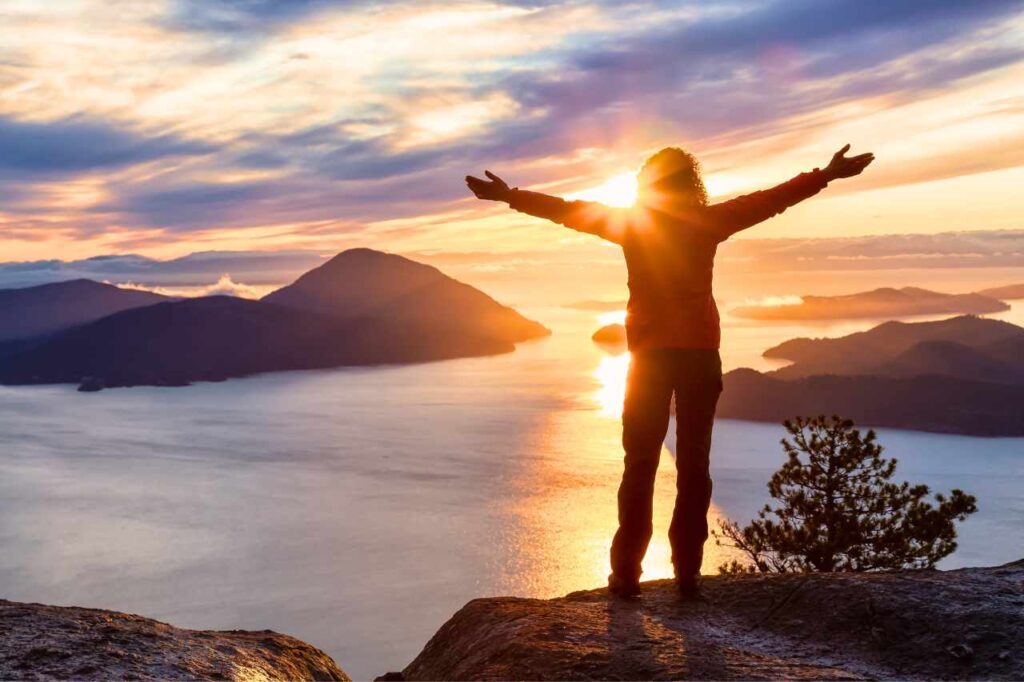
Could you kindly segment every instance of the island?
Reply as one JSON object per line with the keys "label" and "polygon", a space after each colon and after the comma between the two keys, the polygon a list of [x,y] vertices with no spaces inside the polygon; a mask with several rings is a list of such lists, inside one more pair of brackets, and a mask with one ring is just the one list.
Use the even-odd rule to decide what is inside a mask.
{"label": "island", "polygon": [[978,292],[978,294],[1004,300],[1024,299],[1024,283],[1014,284],[984,289]]}
{"label": "island", "polygon": [[955,314],[983,314],[1010,310],[1009,305],[988,293],[947,294],[914,287],[880,288],[870,291],[838,296],[802,296],[799,304],[739,306],[728,311],[734,316],[741,318],[768,321],[795,321],[870,318],[884,319],[920,315]]}
{"label": "island", "polygon": [[623,324],[614,323],[602,327],[595,331],[591,337],[594,342],[601,345],[617,347],[624,347],[627,343],[627,334],[626,329]]}
{"label": "island", "polygon": [[836,338],[793,339],[765,351],[764,356],[793,363],[774,371],[763,373],[742,367],[726,374],[717,413],[718,417],[775,422],[803,414],[841,414],[865,426],[902,428],[934,432],[984,436],[1024,436],[1024,328],[1003,321],[967,316],[932,322],[886,322],[867,331]]}

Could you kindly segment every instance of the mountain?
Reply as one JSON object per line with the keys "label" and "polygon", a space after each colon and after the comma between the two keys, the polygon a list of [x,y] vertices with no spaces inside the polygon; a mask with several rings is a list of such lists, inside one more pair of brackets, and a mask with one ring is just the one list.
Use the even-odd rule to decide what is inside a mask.
{"label": "mountain", "polygon": [[[511,352],[516,342],[548,333],[545,328],[496,303],[482,293],[428,268],[429,273],[408,266],[409,260],[379,254],[360,257],[357,272],[341,267],[341,272],[350,276],[341,295],[326,289],[342,285],[337,277],[300,278],[301,286],[284,288],[292,305],[277,304],[274,296],[260,302],[221,295],[167,302],[120,312],[22,345],[0,360],[0,384],[80,383],[83,390],[136,385],[184,385],[193,381],[218,380],[261,372],[345,366],[419,362]],[[389,275],[407,284],[385,292]],[[411,286],[405,273],[427,274]],[[323,302],[322,306],[298,306],[298,301]],[[332,307],[326,303],[333,299],[349,303]],[[455,315],[443,315],[441,306],[446,304]],[[470,303],[460,308],[456,305],[461,299]],[[410,302],[417,299],[419,310]]]}
{"label": "mountain", "polygon": [[483,334],[514,343],[550,334],[546,328],[496,301],[481,291],[447,276],[436,268],[396,255],[364,248],[344,251],[322,265],[304,274],[292,284],[264,296],[265,302],[342,318],[364,317],[371,318],[385,317],[446,328],[453,334],[468,333]]}
{"label": "mountain", "polygon": [[888,377],[910,377],[926,375],[946,376],[1001,383],[1024,383],[1024,355],[1020,355],[1015,359],[1003,359],[987,348],[978,349],[952,341],[925,341],[915,345],[891,359],[869,370],[870,374]]}
{"label": "mountain", "polygon": [[986,352],[992,357],[1011,363],[1020,363],[1024,357],[1024,335],[1017,335],[996,341],[986,346]]}
{"label": "mountain", "polygon": [[990,436],[1024,436],[1024,328],[1000,321],[966,316],[935,322],[910,323],[888,322],[867,331],[833,339],[795,339],[765,351],[764,356],[789,360],[794,364],[772,372],[760,373],[750,369],[737,369],[724,376],[724,390],[718,406],[719,417],[778,422],[796,415],[840,414],[864,425]]}
{"label": "mountain", "polygon": [[0,290],[0,342],[25,339],[43,335],[95,320],[120,311],[151,305],[173,299],[150,292],[128,289],[84,279],[80,279],[23,288]]}
{"label": "mountain", "polygon": [[937,314],[983,314],[1008,310],[1010,306],[996,297],[985,292],[965,294],[946,294],[913,287],[897,288],[881,288],[870,291],[838,296],[803,296],[800,303],[775,306],[743,306],[729,310],[732,315],[743,318],[762,320],[814,320],[860,318],[885,318]]}
{"label": "mountain", "polygon": [[991,288],[982,290],[976,293],[982,295],[1005,300],[1024,299],[1024,283]]}
{"label": "mountain", "polygon": [[[939,321],[911,323],[894,321],[884,323],[869,330],[837,338],[801,338],[790,340],[766,350],[762,355],[767,358],[787,360],[794,364],[773,372],[776,376],[789,379],[818,374],[860,374],[882,372],[877,368],[905,353],[918,344],[928,342],[952,342],[985,354],[993,353],[1010,355],[1006,350],[997,350],[1024,338],[1024,329],[1007,322],[970,316],[961,316]],[[1024,357],[1020,357],[1018,362],[1024,362]]]}

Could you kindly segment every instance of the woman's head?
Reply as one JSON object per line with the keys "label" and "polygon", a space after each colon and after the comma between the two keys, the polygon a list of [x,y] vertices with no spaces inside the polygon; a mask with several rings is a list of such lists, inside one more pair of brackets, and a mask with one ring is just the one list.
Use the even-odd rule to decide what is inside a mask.
{"label": "woman's head", "polygon": [[679,148],[670,147],[661,150],[648,159],[638,173],[638,202],[649,205],[671,205],[675,206],[706,205],[708,200],[698,160],[691,154]]}

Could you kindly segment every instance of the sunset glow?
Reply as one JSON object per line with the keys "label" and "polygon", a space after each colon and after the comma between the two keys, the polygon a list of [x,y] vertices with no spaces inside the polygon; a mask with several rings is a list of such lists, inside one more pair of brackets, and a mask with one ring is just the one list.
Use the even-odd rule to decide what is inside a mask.
{"label": "sunset glow", "polygon": [[[1013,104],[1024,96],[1023,15],[1014,3],[913,3],[880,15],[849,0],[829,0],[852,18],[842,28],[820,25],[821,9],[805,10],[791,4],[646,6],[591,1],[523,6],[500,2],[424,4],[237,3],[160,0],[109,11],[96,0],[85,0],[71,9],[64,3],[6,3],[0,10],[5,31],[0,62],[0,248],[6,261],[65,260],[129,253],[164,259],[212,249],[254,252],[295,248],[328,254],[359,245],[410,254],[476,254],[469,277],[502,270],[501,285],[516,299],[530,294],[529,261],[539,268],[573,258],[595,263],[611,255],[596,239],[553,233],[533,220],[471,200],[461,178],[489,167],[516,186],[623,207],[635,202],[635,171],[653,151],[671,145],[693,150],[701,160],[712,201],[766,187],[823,164],[846,141],[879,155],[872,171],[741,236],[793,238],[1018,229],[1024,198],[1016,189],[1024,178],[1024,110]],[[620,279],[619,269],[596,282],[609,287]],[[189,285],[213,286],[221,272]],[[915,40],[892,39],[911,30]]]}
{"label": "sunset glow", "polygon": [[635,203],[637,195],[637,181],[635,172],[627,172],[612,177],[598,186],[579,192],[569,194],[566,198],[594,201],[617,207],[630,207]]}

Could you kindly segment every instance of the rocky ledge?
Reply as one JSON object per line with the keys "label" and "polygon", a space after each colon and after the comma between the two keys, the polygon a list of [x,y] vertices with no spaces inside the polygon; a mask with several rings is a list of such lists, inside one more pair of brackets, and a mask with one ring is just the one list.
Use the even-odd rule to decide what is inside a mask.
{"label": "rocky ledge", "polygon": [[181,629],[144,617],[102,610],[0,601],[0,680],[43,680],[54,679],[99,680],[121,679],[144,680],[200,679],[223,680],[350,680],[327,654],[297,639],[270,631],[202,631]]}
{"label": "rocky ledge", "polygon": [[642,598],[631,602],[616,600],[605,590],[578,592],[556,599],[489,598],[471,601],[449,620],[402,673],[389,673],[385,679],[426,680],[860,679],[1024,679],[1024,560],[998,567],[942,571],[914,571],[880,574],[851,574],[715,577],[705,579],[705,603],[680,603],[669,580],[645,583]]}

